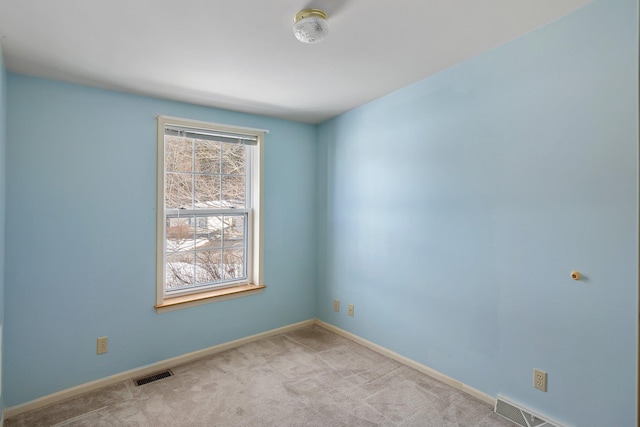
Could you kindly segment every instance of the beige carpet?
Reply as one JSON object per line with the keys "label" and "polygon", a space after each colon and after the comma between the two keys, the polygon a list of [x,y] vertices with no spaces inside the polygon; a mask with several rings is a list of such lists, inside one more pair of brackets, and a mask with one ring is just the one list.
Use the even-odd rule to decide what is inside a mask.
{"label": "beige carpet", "polygon": [[491,406],[399,363],[318,326],[310,327],[255,342],[184,365],[173,368],[174,376],[137,387],[130,381],[122,382],[61,403],[20,415],[5,421],[5,426],[270,426],[482,426],[513,427],[512,423],[494,414]]}

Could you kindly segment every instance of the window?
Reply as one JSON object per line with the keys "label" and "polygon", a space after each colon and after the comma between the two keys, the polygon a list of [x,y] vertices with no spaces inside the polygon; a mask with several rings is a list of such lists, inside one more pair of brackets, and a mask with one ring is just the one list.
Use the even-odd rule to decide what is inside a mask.
{"label": "window", "polygon": [[262,147],[265,131],[220,125],[161,116],[158,120],[157,270],[157,293],[156,310],[163,311],[205,302],[222,297],[228,298],[255,292],[264,288],[261,278],[261,209],[261,173]]}

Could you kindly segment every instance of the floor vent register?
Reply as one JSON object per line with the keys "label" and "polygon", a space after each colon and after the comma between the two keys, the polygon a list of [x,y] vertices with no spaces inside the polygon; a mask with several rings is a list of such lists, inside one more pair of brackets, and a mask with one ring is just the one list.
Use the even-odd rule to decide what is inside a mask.
{"label": "floor vent register", "polygon": [[565,427],[560,424],[545,417],[541,416],[510,401],[501,396],[498,396],[494,412],[523,427]]}
{"label": "floor vent register", "polygon": [[173,374],[171,370],[167,370],[160,372],[156,373],[143,377],[133,380],[137,387],[146,384],[165,378],[172,376]]}

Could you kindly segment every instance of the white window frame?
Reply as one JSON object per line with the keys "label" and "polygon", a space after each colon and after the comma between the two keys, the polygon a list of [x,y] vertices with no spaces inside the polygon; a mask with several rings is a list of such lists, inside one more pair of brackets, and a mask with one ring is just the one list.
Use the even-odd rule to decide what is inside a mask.
{"label": "white window frame", "polygon": [[[264,141],[266,130],[233,126],[166,116],[157,116],[157,164],[156,273],[156,302],[155,307],[157,312],[171,311],[180,308],[252,294],[260,292],[265,288],[263,281],[263,240],[262,213]],[[177,127],[232,134],[240,134],[254,136],[258,144],[249,148],[249,168],[246,172],[250,191],[247,192],[248,209],[229,209],[227,213],[231,214],[248,213],[246,256],[246,280],[224,284],[220,286],[191,289],[184,292],[173,292],[169,295],[165,289],[166,243],[166,221],[169,209],[165,209],[165,127]],[[225,213],[218,209],[215,213]]]}

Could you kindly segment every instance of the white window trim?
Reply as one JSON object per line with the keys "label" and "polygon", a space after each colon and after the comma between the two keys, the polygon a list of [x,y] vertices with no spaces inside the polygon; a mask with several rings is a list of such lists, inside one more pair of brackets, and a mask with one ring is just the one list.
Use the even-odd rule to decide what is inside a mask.
{"label": "white window trim", "polygon": [[[156,301],[155,308],[158,313],[248,295],[261,292],[265,287],[263,279],[263,196],[264,185],[263,174],[264,152],[264,138],[268,130],[233,126],[166,116],[157,116],[157,158],[156,245]],[[258,145],[251,150],[251,171],[249,179],[251,180],[251,212],[249,216],[252,226],[252,231],[248,236],[247,250],[251,255],[251,264],[247,271],[247,278],[249,282],[224,288],[210,289],[179,296],[166,296],[164,284],[164,274],[166,256],[165,249],[166,229],[165,225],[164,188],[165,163],[164,150],[165,126],[167,125],[243,134],[256,136]]]}

